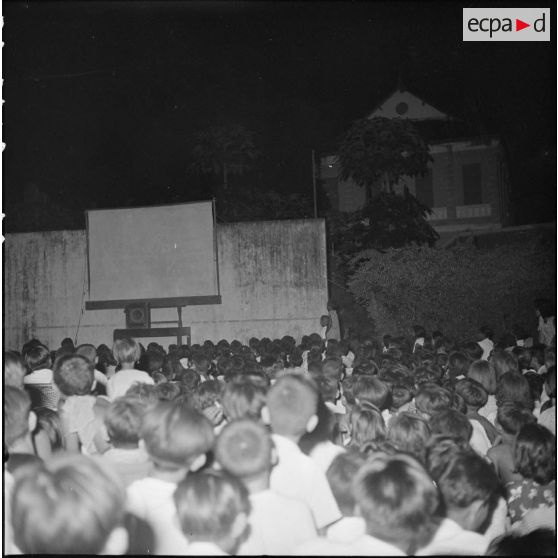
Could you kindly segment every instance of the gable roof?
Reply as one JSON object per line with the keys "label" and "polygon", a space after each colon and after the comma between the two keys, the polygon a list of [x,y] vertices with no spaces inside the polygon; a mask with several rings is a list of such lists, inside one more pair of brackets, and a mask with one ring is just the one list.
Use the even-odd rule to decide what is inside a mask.
{"label": "gable roof", "polygon": [[453,118],[429,104],[415,95],[403,89],[396,89],[368,115],[368,118],[382,117],[389,118],[404,118],[417,121],[436,120],[448,120]]}

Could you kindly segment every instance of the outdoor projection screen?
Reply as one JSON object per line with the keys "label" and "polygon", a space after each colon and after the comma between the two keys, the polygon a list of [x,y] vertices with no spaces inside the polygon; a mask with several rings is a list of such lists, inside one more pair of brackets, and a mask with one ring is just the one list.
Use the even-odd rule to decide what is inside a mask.
{"label": "outdoor projection screen", "polygon": [[213,203],[209,201],[186,204],[123,209],[91,210],[87,212],[89,298],[91,302],[120,300],[210,296],[218,294],[217,260],[214,225]]}

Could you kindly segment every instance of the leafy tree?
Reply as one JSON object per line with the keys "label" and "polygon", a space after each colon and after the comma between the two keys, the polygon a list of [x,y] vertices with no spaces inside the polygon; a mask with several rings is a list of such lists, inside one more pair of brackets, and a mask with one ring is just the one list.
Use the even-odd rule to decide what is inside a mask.
{"label": "leafy tree", "polygon": [[254,142],[254,133],[240,125],[229,125],[227,126],[211,126],[193,135],[191,139],[192,143],[190,154],[192,160],[190,168],[195,174],[204,175],[216,175],[222,177],[223,190],[226,190],[229,184],[229,175],[241,175],[250,170],[259,154]]}
{"label": "leafy tree", "polygon": [[367,198],[371,198],[374,185],[381,179],[386,180],[391,189],[402,176],[414,176],[426,173],[431,157],[426,143],[411,123],[405,119],[390,119],[381,117],[372,119],[366,118],[355,121],[351,127],[342,139],[339,147],[338,156],[341,169],[340,177],[344,180],[351,179],[357,184],[367,188]]}

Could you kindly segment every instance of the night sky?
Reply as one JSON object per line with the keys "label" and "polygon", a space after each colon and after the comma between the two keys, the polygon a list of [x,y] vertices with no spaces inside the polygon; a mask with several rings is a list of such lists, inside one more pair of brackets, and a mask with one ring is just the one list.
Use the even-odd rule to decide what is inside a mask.
{"label": "night sky", "polygon": [[[416,2],[280,2],[3,2],[3,59],[3,141],[8,144],[3,157],[3,210],[7,215],[4,230],[17,230],[30,202],[80,215],[86,208],[181,202],[207,198],[213,183],[189,174],[188,143],[191,134],[210,125],[241,124],[254,131],[261,155],[257,168],[247,177],[234,179],[238,188],[245,181],[282,192],[312,192],[311,151],[332,151],[353,119],[364,117],[399,84],[444,111],[477,124],[478,129],[501,136],[509,157],[516,224],[555,220],[556,196],[556,61],[555,16],[552,12],[552,43],[463,43],[462,38],[462,7],[483,6],[479,2],[445,3]],[[487,6],[524,7],[524,2],[490,2]],[[49,228],[59,228],[55,217]]]}

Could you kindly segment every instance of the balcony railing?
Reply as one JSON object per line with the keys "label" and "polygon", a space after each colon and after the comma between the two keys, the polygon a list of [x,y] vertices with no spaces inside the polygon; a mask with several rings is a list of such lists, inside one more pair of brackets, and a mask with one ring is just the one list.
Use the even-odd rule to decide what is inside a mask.
{"label": "balcony railing", "polygon": [[490,204],[477,204],[475,205],[456,206],[456,217],[459,219],[464,219],[484,217],[490,217],[492,213]]}
{"label": "balcony railing", "polygon": [[431,214],[427,216],[427,220],[429,221],[440,220],[446,220],[447,218],[447,207],[434,207]]}

